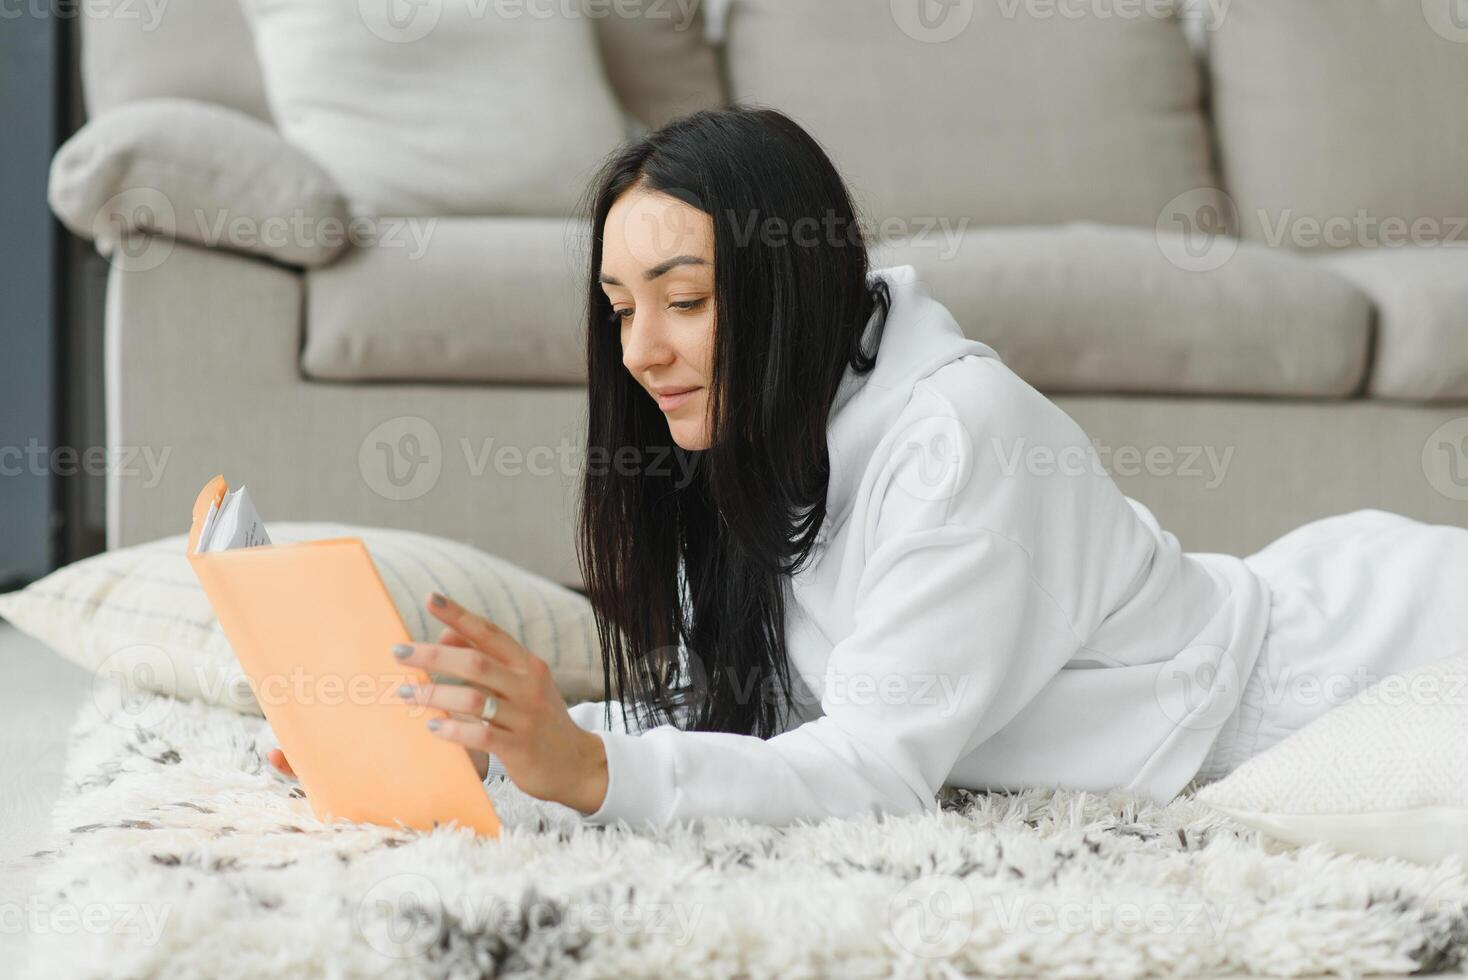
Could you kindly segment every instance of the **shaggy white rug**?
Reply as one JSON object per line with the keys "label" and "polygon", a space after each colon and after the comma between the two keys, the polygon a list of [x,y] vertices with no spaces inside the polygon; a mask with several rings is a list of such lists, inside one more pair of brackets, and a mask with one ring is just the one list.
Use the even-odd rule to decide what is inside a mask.
{"label": "shaggy white rug", "polygon": [[722,820],[664,835],[582,826],[570,809],[532,799],[501,778],[489,787],[505,825],[500,841],[479,841],[466,831],[402,832],[367,826],[330,830],[314,822],[299,789],[263,761],[273,739],[263,720],[200,704],[103,686],[83,709],[72,736],[66,788],[53,816],[54,843],[29,910],[33,977],[653,977],[842,977],[1344,975],[1458,970],[1468,952],[1464,868],[1359,859],[1277,844],[1214,815],[1185,795],[1164,808],[1132,794],[944,792],[942,812],[918,817],[871,817],[774,828]]}

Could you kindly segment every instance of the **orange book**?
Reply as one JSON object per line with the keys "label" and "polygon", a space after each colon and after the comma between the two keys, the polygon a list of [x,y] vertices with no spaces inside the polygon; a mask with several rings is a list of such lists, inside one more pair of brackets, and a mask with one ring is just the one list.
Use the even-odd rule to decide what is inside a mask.
{"label": "orange book", "polygon": [[445,710],[407,703],[394,693],[402,683],[428,684],[427,671],[399,663],[390,653],[391,645],[412,640],[363,542],[358,538],[337,538],[194,553],[211,504],[219,508],[229,487],[222,476],[214,476],[196,497],[187,556],[317,819],[326,822],[344,820],[427,830],[452,823],[498,838],[500,822],[466,747],[435,737],[426,727],[427,719],[449,717]]}

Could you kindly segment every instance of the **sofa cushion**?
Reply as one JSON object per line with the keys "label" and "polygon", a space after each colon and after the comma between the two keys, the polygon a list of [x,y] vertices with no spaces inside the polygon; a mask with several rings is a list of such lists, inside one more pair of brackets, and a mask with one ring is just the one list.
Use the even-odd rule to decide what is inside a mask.
{"label": "sofa cushion", "polygon": [[361,380],[365,379],[580,383],[585,379],[583,328],[586,240],[584,222],[550,218],[436,218],[408,223],[400,240],[354,250],[329,267],[308,272],[306,287],[306,336],[301,365],[308,376],[322,379]]}
{"label": "sofa cushion", "polygon": [[406,19],[395,19],[395,5],[359,4],[353,0],[244,0],[273,115],[285,136],[330,172],[359,213],[380,216],[477,215],[563,215],[571,212],[599,161],[623,139],[622,119],[602,70],[591,21],[581,16],[548,16],[527,6],[510,5],[502,16],[497,7],[455,0],[409,6]]}
{"label": "sofa cushion", "polygon": [[[165,260],[173,238],[258,255],[287,265],[310,266],[331,262],[349,242],[353,230],[346,201],[328,174],[285,141],[270,124],[220,105],[187,99],[155,98],[132,101],[91,119],[59,149],[52,162],[47,199],[58,217],[73,233],[95,240],[100,251],[128,269],[139,270]],[[136,255],[115,249],[122,235],[136,232],[159,235],[166,239]]]}
{"label": "sofa cushion", "polygon": [[[916,238],[876,245],[871,254],[877,266],[912,264],[971,337],[990,343],[1016,372],[1040,389],[1061,392],[1140,392],[1325,397],[1351,394],[1363,384],[1370,330],[1371,303],[1359,289],[1318,262],[1258,246],[1243,245],[1222,267],[1206,273],[1186,271],[1169,260],[1151,231],[1077,223],[1068,226],[974,230],[947,242]],[[311,378],[340,380],[440,380],[584,384],[584,225],[571,220],[521,219],[438,219],[419,230],[427,245],[357,249],[329,267],[308,271],[304,370]]]}
{"label": "sofa cushion", "polygon": [[715,108],[727,101],[714,47],[706,40],[704,3],[682,4],[659,0],[619,0],[608,4],[593,4],[587,9],[595,19],[598,45],[609,82],[623,107],[645,127],[656,128],[678,116],[701,109]]}
{"label": "sofa cushion", "polygon": [[948,13],[929,28],[919,17],[924,5],[880,0],[741,0],[729,9],[726,48],[731,97],[771,105],[796,117],[828,149],[872,221],[937,217],[993,224],[1042,224],[1086,219],[1151,228],[1168,202],[1184,193],[1216,187],[1200,103],[1201,73],[1175,16],[1063,16],[1055,5],[1027,5],[998,0],[927,6]]}
{"label": "sofa cushion", "polygon": [[81,69],[87,114],[94,117],[134,100],[161,97],[187,98],[219,104],[268,121],[270,114],[250,32],[236,0],[193,0],[178,4],[132,0],[90,0],[80,5]]}
{"label": "sofa cushion", "polygon": [[1206,272],[1187,271],[1175,261],[1182,242],[1159,241],[1155,231],[1077,223],[1058,227],[971,230],[953,241],[923,239],[881,244],[873,252],[882,264],[911,263],[970,336],[991,345],[1012,369],[1035,387],[1048,392],[1113,392],[1320,397],[1346,396],[1360,389],[1367,364],[1371,310],[1369,300],[1349,282],[1307,258],[1255,245],[1242,245],[1221,266]]}
{"label": "sofa cushion", "polygon": [[1468,245],[1461,247],[1417,247],[1358,249],[1321,255],[1320,262],[1357,284],[1375,303],[1377,328],[1372,369],[1366,391],[1374,396],[1421,400],[1468,399]]}
{"label": "sofa cushion", "polygon": [[[1304,249],[1391,244],[1390,237],[1422,244],[1463,235],[1468,221],[1468,97],[1468,46],[1450,39],[1454,0],[1234,0],[1212,37],[1209,61],[1223,172],[1239,209],[1244,237]],[[1468,27],[1456,40],[1468,41]]]}

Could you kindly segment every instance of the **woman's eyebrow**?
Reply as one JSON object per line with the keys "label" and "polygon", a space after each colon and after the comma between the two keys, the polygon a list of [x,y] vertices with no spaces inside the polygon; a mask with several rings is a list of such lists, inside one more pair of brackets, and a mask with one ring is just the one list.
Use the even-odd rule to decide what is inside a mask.
{"label": "woman's eyebrow", "polygon": [[[676,267],[683,265],[708,265],[708,261],[695,255],[682,254],[668,259],[644,272],[644,280],[649,281],[654,280]],[[598,277],[600,283],[617,286],[624,285],[620,280],[603,272]]]}

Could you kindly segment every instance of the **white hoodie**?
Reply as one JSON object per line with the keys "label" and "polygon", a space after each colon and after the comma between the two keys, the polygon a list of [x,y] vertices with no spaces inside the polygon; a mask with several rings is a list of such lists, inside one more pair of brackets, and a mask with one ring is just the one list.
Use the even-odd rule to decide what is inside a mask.
{"label": "white hoodie", "polygon": [[1102,791],[1126,786],[1166,803],[1195,776],[1259,655],[1270,603],[1267,587],[1239,558],[1221,554],[1183,552],[1145,506],[1124,495],[1101,466],[1088,437],[1069,416],[1012,372],[989,346],[968,338],[907,265],[872,272],[890,282],[892,302],[873,372],[859,376],[849,369],[838,390],[827,432],[831,466],[825,519],[811,563],[787,580],[787,644],[800,717],[774,738],[684,731],[669,724],[629,733],[614,701],[611,730],[604,729],[603,701],[572,706],[575,723],[603,738],[610,772],[606,799],[585,821],[657,826],[720,815],[772,825],[868,812],[908,814],[937,808],[936,793],[944,783],[976,789],[1038,786]]}

